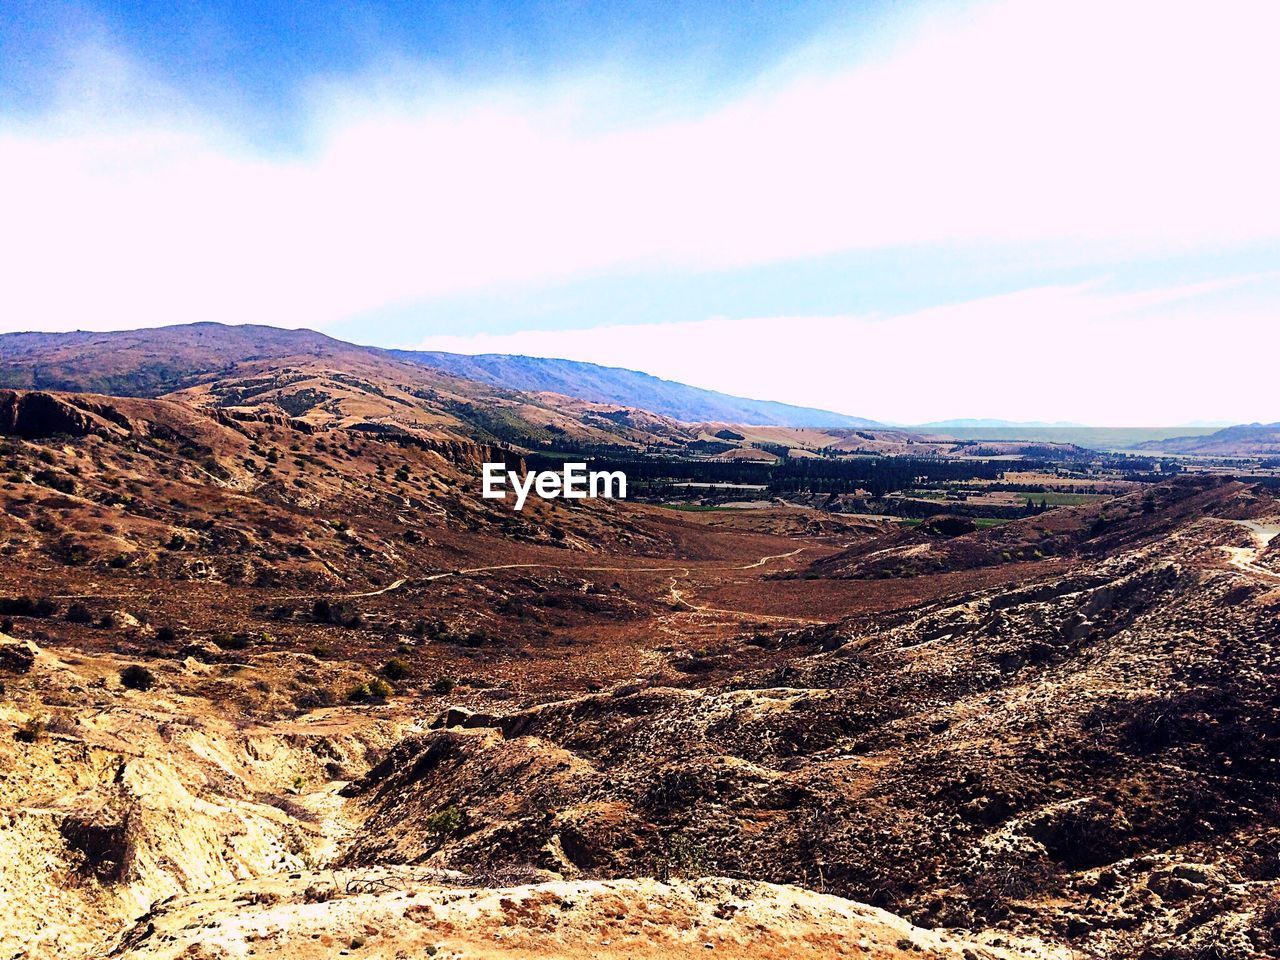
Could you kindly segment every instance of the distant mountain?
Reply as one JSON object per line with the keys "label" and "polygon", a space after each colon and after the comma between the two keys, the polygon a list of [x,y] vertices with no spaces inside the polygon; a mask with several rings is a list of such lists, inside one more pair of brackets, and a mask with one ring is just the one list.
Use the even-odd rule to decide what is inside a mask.
{"label": "distant mountain", "polygon": [[1211,433],[1209,428],[1181,427],[1130,427],[1044,426],[1040,427],[1019,425],[1015,426],[985,426],[963,427],[920,426],[908,429],[920,434],[979,442],[1064,443],[1101,451],[1122,451],[1141,450],[1143,444],[1164,440],[1171,437],[1184,437]]}
{"label": "distant mountain", "polygon": [[879,428],[883,423],[825,410],[801,407],[773,401],[748,399],[662,379],[641,372],[576,361],[499,354],[467,355],[430,351],[389,350],[394,357],[439,369],[453,375],[527,392],[554,392],[595,402],[637,407],[685,422],[723,422],[775,426],[802,426],[826,428]]}
{"label": "distant mountain", "polygon": [[1079,428],[1085,425],[1064,421],[1052,422],[1030,421],[1026,422],[984,418],[959,418],[921,424],[909,425],[909,429],[925,432],[930,430],[947,429],[998,428]]}
{"label": "distant mountain", "polygon": [[1280,422],[1267,424],[1257,423],[1231,426],[1204,435],[1176,437],[1153,441],[1141,445],[1141,449],[1176,454],[1231,457],[1238,456],[1280,456]]}

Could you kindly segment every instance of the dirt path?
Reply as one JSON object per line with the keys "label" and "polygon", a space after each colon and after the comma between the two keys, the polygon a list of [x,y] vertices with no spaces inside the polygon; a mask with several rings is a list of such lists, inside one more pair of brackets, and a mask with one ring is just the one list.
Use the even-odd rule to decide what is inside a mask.
{"label": "dirt path", "polygon": [[745,570],[758,568],[773,560],[789,558],[797,555],[807,549],[807,547],[801,547],[789,552],[780,554],[766,556],[752,563],[734,569]]}
{"label": "dirt path", "polygon": [[347,594],[346,597],[351,598],[355,598],[368,597],[380,595],[397,590],[407,582],[407,578],[399,578],[389,585],[380,589],[367,592]]}
{"label": "dirt path", "polygon": [[1220,548],[1228,555],[1228,564],[1241,571],[1272,582],[1280,583],[1280,575],[1257,564],[1258,557],[1280,533],[1280,525],[1251,520],[1230,520],[1225,521],[1249,530],[1255,541],[1255,547],[1244,547],[1224,546]]}
{"label": "dirt path", "polygon": [[[623,566],[568,566],[556,564],[520,563],[468,568],[434,574],[423,578],[427,582],[440,580],[448,577],[510,569],[542,568],[572,573],[596,572],[653,573],[674,573],[668,589],[671,603],[686,608],[679,612],[696,615],[719,615],[752,620],[809,624],[826,622],[810,618],[758,613],[714,607],[695,603],[687,599],[678,585],[680,581],[691,579],[694,570],[688,566],[645,567]],[[764,556],[750,563],[726,567],[699,568],[707,573],[734,572],[758,569],[773,561],[793,557],[805,551],[809,547],[800,547],[788,552]]]}
{"label": "dirt path", "polygon": [[765,620],[775,622],[784,622],[808,624],[824,623],[827,621],[816,619],[783,615],[756,613],[746,611],[712,607],[695,603],[685,598],[684,594],[673,583],[670,590],[674,602],[681,604],[686,608],[685,612],[694,614],[711,615],[722,615],[752,620]]}
{"label": "dirt path", "polygon": [[[537,568],[558,570],[568,572],[680,572],[686,577],[690,575],[690,568],[685,566],[644,567],[626,566],[571,566],[559,564],[533,563],[518,563],[466,568],[434,574],[422,578],[425,582],[435,581],[449,577],[509,569]],[[728,567],[711,567],[705,568],[707,572],[741,571],[759,568],[774,560],[789,558],[810,548],[801,547],[789,552],[765,556],[753,562],[744,565]]]}

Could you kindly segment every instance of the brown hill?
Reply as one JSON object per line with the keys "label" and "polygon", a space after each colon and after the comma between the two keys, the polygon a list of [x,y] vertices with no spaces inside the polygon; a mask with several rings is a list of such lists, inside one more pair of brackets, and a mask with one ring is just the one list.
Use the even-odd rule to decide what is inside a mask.
{"label": "brown hill", "polygon": [[267,411],[301,419],[315,426],[351,427],[366,423],[432,437],[451,437],[545,447],[561,439],[583,444],[672,446],[694,439],[695,434],[676,421],[629,408],[575,400],[554,394],[527,394],[457,377],[414,363],[397,360],[387,352],[345,343],[311,331],[204,323],[135,331],[100,333],[0,335],[0,386],[47,392],[84,392],[131,397],[171,397],[207,409]]}
{"label": "brown hill", "polygon": [[[368,417],[427,432],[437,431],[532,449],[554,449],[568,440],[578,444],[676,449],[696,440],[713,441],[727,431],[738,438],[723,457],[769,460],[777,450],[792,449],[798,457],[814,453],[959,456],[1074,455],[1082,451],[1068,444],[1018,443],[973,443],[880,428],[868,420],[863,427],[800,428],[686,422],[633,406],[595,401],[537,389],[521,391],[495,377],[493,369],[474,381],[447,370],[474,371],[468,363],[441,368],[412,361],[413,353],[357,346],[309,330],[285,330],[265,326],[200,323],[131,331],[57,334],[23,333],[0,335],[0,388],[153,397],[176,394],[208,406],[272,406],[314,422],[350,425]],[[601,396],[594,381],[584,381],[588,398]],[[719,396],[677,384],[666,384],[694,395]],[[566,390],[579,380],[549,380]],[[540,381],[517,377],[514,383],[535,385]],[[694,421],[693,407],[678,408]]]}

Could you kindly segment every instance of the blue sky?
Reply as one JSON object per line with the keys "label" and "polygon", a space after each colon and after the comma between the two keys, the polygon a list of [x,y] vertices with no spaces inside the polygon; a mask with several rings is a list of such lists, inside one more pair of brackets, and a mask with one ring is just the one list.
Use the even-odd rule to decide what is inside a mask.
{"label": "blue sky", "polygon": [[1205,4],[1164,0],[907,3],[68,3],[9,0],[0,15],[0,330],[136,327],[199,320],[305,326],[370,344],[539,353],[629,366],[707,386],[904,422],[965,416],[1128,424],[1280,419],[1275,392],[1255,370],[1279,344],[1280,138],[1271,119],[1280,70],[1270,48],[1280,10],[1263,0]]}

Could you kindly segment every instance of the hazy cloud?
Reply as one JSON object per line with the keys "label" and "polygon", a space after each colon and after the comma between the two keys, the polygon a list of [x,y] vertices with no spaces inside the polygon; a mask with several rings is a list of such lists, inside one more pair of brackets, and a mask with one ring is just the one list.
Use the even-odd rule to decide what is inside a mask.
{"label": "hazy cloud", "polygon": [[1245,421],[1280,418],[1268,362],[1257,360],[1258,334],[1269,329],[1275,313],[1238,296],[1244,290],[1258,287],[1272,304],[1280,291],[1280,274],[1220,282],[1116,293],[1091,284],[1037,288],[893,316],[781,316],[603,327],[582,331],[529,331],[515,334],[429,337],[419,348],[468,353],[498,352],[573,359],[642,370],[659,376],[754,398],[779,399],[892,422],[913,423],[963,416],[1055,421],[1066,420],[1113,426],[1164,425],[1202,420]]}
{"label": "hazy cloud", "polygon": [[553,282],[620,269],[720,269],[864,248],[1041,240],[1092,246],[1120,257],[1155,251],[1213,249],[1266,241],[1280,233],[1279,155],[1271,98],[1280,85],[1280,59],[1273,55],[1280,8],[1271,3],[1075,2],[985,5],[943,21],[923,20],[887,53],[844,64],[828,50],[800,56],[714,109],[671,102],[659,114],[635,92],[645,81],[632,75],[566,76],[542,86],[460,90],[400,65],[383,77],[316,87],[304,152],[264,154],[238,138],[232,118],[200,115],[115,52],[85,54],[56,112],[33,122],[0,121],[0,328],[110,328],[199,320],[317,326],[387,307],[487,288]]}

